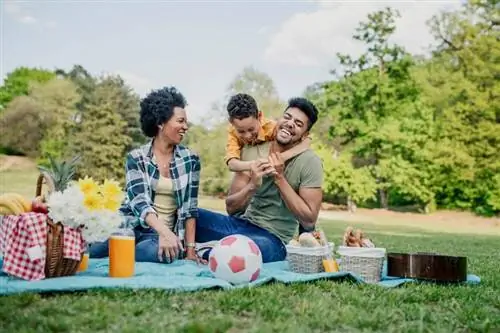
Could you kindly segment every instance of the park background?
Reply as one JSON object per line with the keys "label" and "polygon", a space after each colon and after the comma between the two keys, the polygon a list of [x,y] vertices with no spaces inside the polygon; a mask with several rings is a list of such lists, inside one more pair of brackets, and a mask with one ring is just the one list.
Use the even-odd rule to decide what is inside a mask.
{"label": "park background", "polygon": [[[305,301],[282,285],[222,294],[202,293],[196,296],[171,296],[145,292],[138,304],[130,293],[92,294],[76,300],[69,295],[47,300],[37,296],[1,301],[8,329],[34,324],[61,331],[76,327],[70,313],[88,311],[76,322],[100,330],[111,322],[126,330],[149,320],[140,308],[147,303],[157,303],[173,311],[151,327],[158,330],[176,314],[184,319],[170,327],[194,331],[198,328],[215,331],[250,327],[253,321],[261,331],[328,330],[339,327],[371,331],[488,331],[499,326],[500,306],[496,268],[500,219],[500,49],[498,1],[492,0],[407,3],[338,2],[260,3],[189,2],[149,3],[143,7],[116,3],[86,4],[87,12],[71,17],[95,35],[97,49],[89,49],[71,38],[54,50],[43,46],[42,36],[58,28],[58,22],[34,15],[40,3],[5,1],[2,8],[2,46],[3,82],[0,87],[0,192],[17,192],[33,197],[38,173],[35,165],[47,165],[49,156],[62,160],[81,154],[78,176],[88,175],[96,179],[113,178],[123,183],[125,153],[145,142],[138,121],[140,96],[164,85],[177,85],[190,101],[190,96],[197,96],[187,109],[192,124],[184,143],[200,154],[202,165],[200,206],[224,211],[223,199],[231,178],[223,159],[228,126],[225,108],[229,96],[239,91],[254,95],[266,117],[279,118],[289,97],[300,95],[310,98],[320,110],[319,120],[312,131],[313,148],[323,160],[325,172],[324,201],[320,223],[337,244],[346,225],[361,226],[377,243],[392,249],[447,252],[470,256],[472,270],[485,280],[479,290],[470,288],[410,287],[388,295],[377,289],[354,289],[346,284],[332,290],[327,283],[294,287],[294,292],[307,291],[319,301]],[[135,25],[136,34],[125,29],[119,44],[115,38],[107,41],[118,50],[112,59],[99,36],[103,21],[112,26],[128,8],[141,12],[154,6],[167,17],[176,17],[190,6],[206,13],[194,17],[202,22],[213,13],[228,15],[223,21],[211,21],[219,35],[195,39],[191,29],[184,40],[178,30],[194,24],[190,21],[161,28],[152,12],[137,21],[151,20],[151,26]],[[239,49],[260,34],[268,34],[271,45],[264,50],[267,58],[285,62],[275,65],[287,74],[276,75],[287,94],[279,93],[272,67],[250,59],[232,74],[210,66],[215,57],[234,70]],[[191,64],[181,74],[178,84],[170,75],[157,76],[155,85],[130,72],[110,70],[130,56],[139,70],[149,63],[158,70],[175,67],[180,56]],[[270,11],[285,22],[277,31],[264,24],[259,29],[241,28],[251,17],[270,18]],[[68,306],[62,320],[42,319],[39,308],[50,310]],[[109,68],[87,68],[84,52],[90,60],[99,57],[108,58]],[[212,324],[202,310],[216,305],[225,309]],[[52,52],[61,63],[37,63],[37,56]],[[31,49],[22,41],[27,32],[16,26],[33,29]],[[193,324],[182,308],[186,307],[199,315],[199,322]],[[132,319],[115,313],[119,305],[135,313]],[[354,23],[337,23],[334,19],[357,17],[352,12],[363,12]],[[82,56],[68,59],[62,51],[75,47]],[[109,309],[96,321],[96,304],[106,304]],[[189,45],[200,42],[203,52],[193,52]],[[215,87],[225,87],[216,95],[205,97]],[[37,315],[26,321],[25,308]],[[46,8],[62,8],[61,3],[45,4]],[[304,319],[286,320],[290,312]],[[347,306],[332,305],[332,296]],[[275,294],[275,301],[265,303],[269,293]],[[167,45],[164,53],[157,54],[161,44]],[[291,14],[309,5],[307,12]],[[117,16],[106,16],[111,7]],[[321,316],[332,318],[332,322],[322,321]],[[249,299],[261,305],[249,306]],[[243,321],[234,318],[244,312]],[[173,305],[187,301],[179,309]],[[336,314],[326,311],[334,306]]]}

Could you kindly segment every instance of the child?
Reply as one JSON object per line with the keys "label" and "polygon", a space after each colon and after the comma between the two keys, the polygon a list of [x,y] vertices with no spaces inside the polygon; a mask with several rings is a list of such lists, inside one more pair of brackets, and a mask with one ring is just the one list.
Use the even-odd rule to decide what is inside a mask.
{"label": "child", "polygon": [[[240,156],[242,147],[246,144],[253,145],[274,140],[276,132],[276,122],[272,120],[265,118],[258,109],[257,104],[254,98],[247,94],[240,93],[231,97],[227,106],[230,124],[228,132],[225,161],[231,171],[246,171],[250,170],[250,166],[253,161],[241,161]],[[296,146],[280,154],[284,162],[309,148],[309,138],[300,143]]]}

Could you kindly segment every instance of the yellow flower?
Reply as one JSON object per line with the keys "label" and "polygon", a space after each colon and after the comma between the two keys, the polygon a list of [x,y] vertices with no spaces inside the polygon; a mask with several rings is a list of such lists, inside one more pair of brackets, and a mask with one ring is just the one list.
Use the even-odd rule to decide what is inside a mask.
{"label": "yellow flower", "polygon": [[119,209],[120,205],[120,201],[116,200],[115,200],[112,198],[105,198],[103,201],[103,208],[109,210],[113,211],[117,211]]}
{"label": "yellow flower", "polygon": [[97,192],[90,192],[85,195],[84,201],[84,205],[87,209],[92,210],[102,209],[103,203],[102,196]]}
{"label": "yellow flower", "polygon": [[118,198],[121,193],[122,192],[118,182],[111,180],[105,180],[102,186],[101,187],[101,193],[102,193],[104,197],[114,198]]}
{"label": "yellow flower", "polygon": [[90,177],[87,176],[83,179],[79,179],[78,183],[81,191],[86,195],[90,193],[97,193],[99,189],[99,187],[95,181]]}

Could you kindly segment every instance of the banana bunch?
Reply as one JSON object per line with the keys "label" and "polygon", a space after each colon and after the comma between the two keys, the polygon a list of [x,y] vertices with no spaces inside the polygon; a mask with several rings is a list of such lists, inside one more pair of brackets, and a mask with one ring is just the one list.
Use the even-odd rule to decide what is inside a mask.
{"label": "banana bunch", "polygon": [[0,215],[19,215],[23,213],[32,211],[32,203],[20,194],[16,193],[6,193],[0,196]]}

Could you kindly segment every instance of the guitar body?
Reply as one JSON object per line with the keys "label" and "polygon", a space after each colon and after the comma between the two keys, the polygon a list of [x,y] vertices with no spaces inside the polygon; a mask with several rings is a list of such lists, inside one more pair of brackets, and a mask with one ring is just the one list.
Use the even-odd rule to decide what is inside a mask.
{"label": "guitar body", "polygon": [[394,277],[408,278],[448,283],[463,282],[467,280],[467,258],[458,256],[449,256],[430,253],[387,253],[387,275]]}

